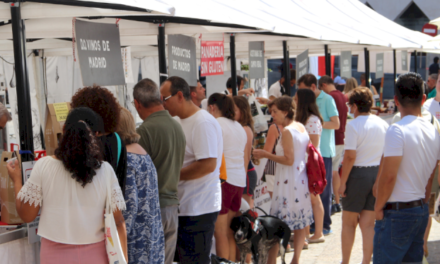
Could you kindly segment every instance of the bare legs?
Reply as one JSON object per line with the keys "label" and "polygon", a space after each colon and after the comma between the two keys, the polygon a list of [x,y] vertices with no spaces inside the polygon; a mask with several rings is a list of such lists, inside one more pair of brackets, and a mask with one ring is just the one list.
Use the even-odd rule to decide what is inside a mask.
{"label": "bare legs", "polygon": [[354,212],[342,211],[342,231],[341,235],[342,245],[342,264],[348,264],[350,259],[351,253],[355,238],[355,234],[358,223],[361,229],[363,242],[363,263],[370,263],[373,251],[374,227],[375,213],[372,211],[363,210],[360,214]]}
{"label": "bare legs", "polygon": [[246,194],[243,194],[242,197],[249,205],[251,210],[253,210],[254,206],[254,201],[253,196],[250,196]]}
{"label": "bare legs", "polygon": [[[323,230],[324,210],[323,205],[320,196],[311,194],[311,196],[310,194],[313,212],[315,224],[315,232],[313,236],[309,238],[312,240],[319,239],[323,237]],[[310,226],[306,227],[306,235],[309,236],[310,234]]]}
{"label": "bare legs", "polygon": [[339,188],[340,188],[340,176],[338,171],[333,171],[332,177],[332,181],[333,193],[335,196],[335,202],[336,204],[340,204]]}
{"label": "bare legs", "polygon": [[291,264],[299,264],[299,261],[302,250],[304,245],[305,237],[306,234],[305,229],[300,229],[292,231],[294,232],[294,240],[293,244],[294,248],[294,254]]}
{"label": "bare legs", "polygon": [[216,252],[219,257],[227,259],[231,261],[235,262],[236,256],[236,245],[232,229],[231,231],[230,226],[233,216],[235,218],[236,212],[229,210],[229,212],[223,215],[219,215],[216,222],[215,227],[214,235],[216,240]]}
{"label": "bare legs", "polygon": [[363,210],[360,215],[359,221],[359,225],[361,230],[363,243],[363,262],[361,263],[370,263],[372,256],[373,252],[373,248],[374,234],[375,215],[374,211]]}

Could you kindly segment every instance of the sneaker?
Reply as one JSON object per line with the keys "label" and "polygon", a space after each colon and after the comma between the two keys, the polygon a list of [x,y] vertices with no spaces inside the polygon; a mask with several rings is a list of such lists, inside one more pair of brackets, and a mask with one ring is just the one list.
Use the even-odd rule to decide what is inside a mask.
{"label": "sneaker", "polygon": [[341,204],[333,204],[331,208],[331,215],[335,215],[333,214],[338,213],[342,211],[342,209],[340,205]]}
{"label": "sneaker", "polygon": [[330,229],[331,230],[324,229],[323,232],[324,236],[327,236],[333,233],[334,232]]}

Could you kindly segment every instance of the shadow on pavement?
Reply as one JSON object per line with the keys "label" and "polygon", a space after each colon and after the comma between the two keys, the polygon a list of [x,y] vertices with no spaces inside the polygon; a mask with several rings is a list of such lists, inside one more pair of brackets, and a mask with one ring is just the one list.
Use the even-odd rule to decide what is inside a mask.
{"label": "shadow on pavement", "polygon": [[436,240],[438,241],[428,241],[428,245],[429,255],[427,259],[429,263],[429,264],[433,264],[440,263],[440,240]]}

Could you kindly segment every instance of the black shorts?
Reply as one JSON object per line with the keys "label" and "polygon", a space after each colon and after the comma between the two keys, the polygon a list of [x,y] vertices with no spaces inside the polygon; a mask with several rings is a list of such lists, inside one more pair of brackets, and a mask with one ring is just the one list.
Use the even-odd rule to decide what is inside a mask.
{"label": "black shorts", "polygon": [[195,216],[179,216],[178,235],[174,261],[177,262],[192,264],[211,264],[211,259],[210,259],[212,242],[214,233],[215,223],[217,219],[218,212]]}
{"label": "black shorts", "polygon": [[375,166],[373,167],[353,167],[349,175],[346,185],[346,196],[341,201],[343,210],[351,212],[359,213],[364,210],[374,211],[375,199],[372,192],[374,184],[375,183],[379,168],[379,166]]}
{"label": "black shorts", "polygon": [[255,170],[255,169],[252,170],[247,172],[246,182],[246,186],[243,191],[243,195],[244,194],[248,195],[253,197],[257,182],[257,174]]}

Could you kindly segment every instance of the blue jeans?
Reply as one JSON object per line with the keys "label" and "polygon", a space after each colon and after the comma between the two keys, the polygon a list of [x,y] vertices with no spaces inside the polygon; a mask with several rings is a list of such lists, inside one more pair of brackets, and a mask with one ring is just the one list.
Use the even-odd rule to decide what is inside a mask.
{"label": "blue jeans", "polygon": [[422,263],[424,252],[423,247],[425,230],[427,226],[429,214],[427,203],[426,205],[407,209],[395,210],[384,210],[384,220],[376,221],[375,228],[373,259],[373,264],[379,264],[384,263],[388,264],[413,263]]}
{"label": "blue jeans", "polygon": [[320,195],[324,209],[324,221],[323,228],[329,230],[331,229],[332,220],[331,219],[332,196],[333,189],[332,184],[332,158],[329,158],[323,157],[324,162],[326,171],[326,176],[327,184],[325,188],[323,193],[321,194]]}

